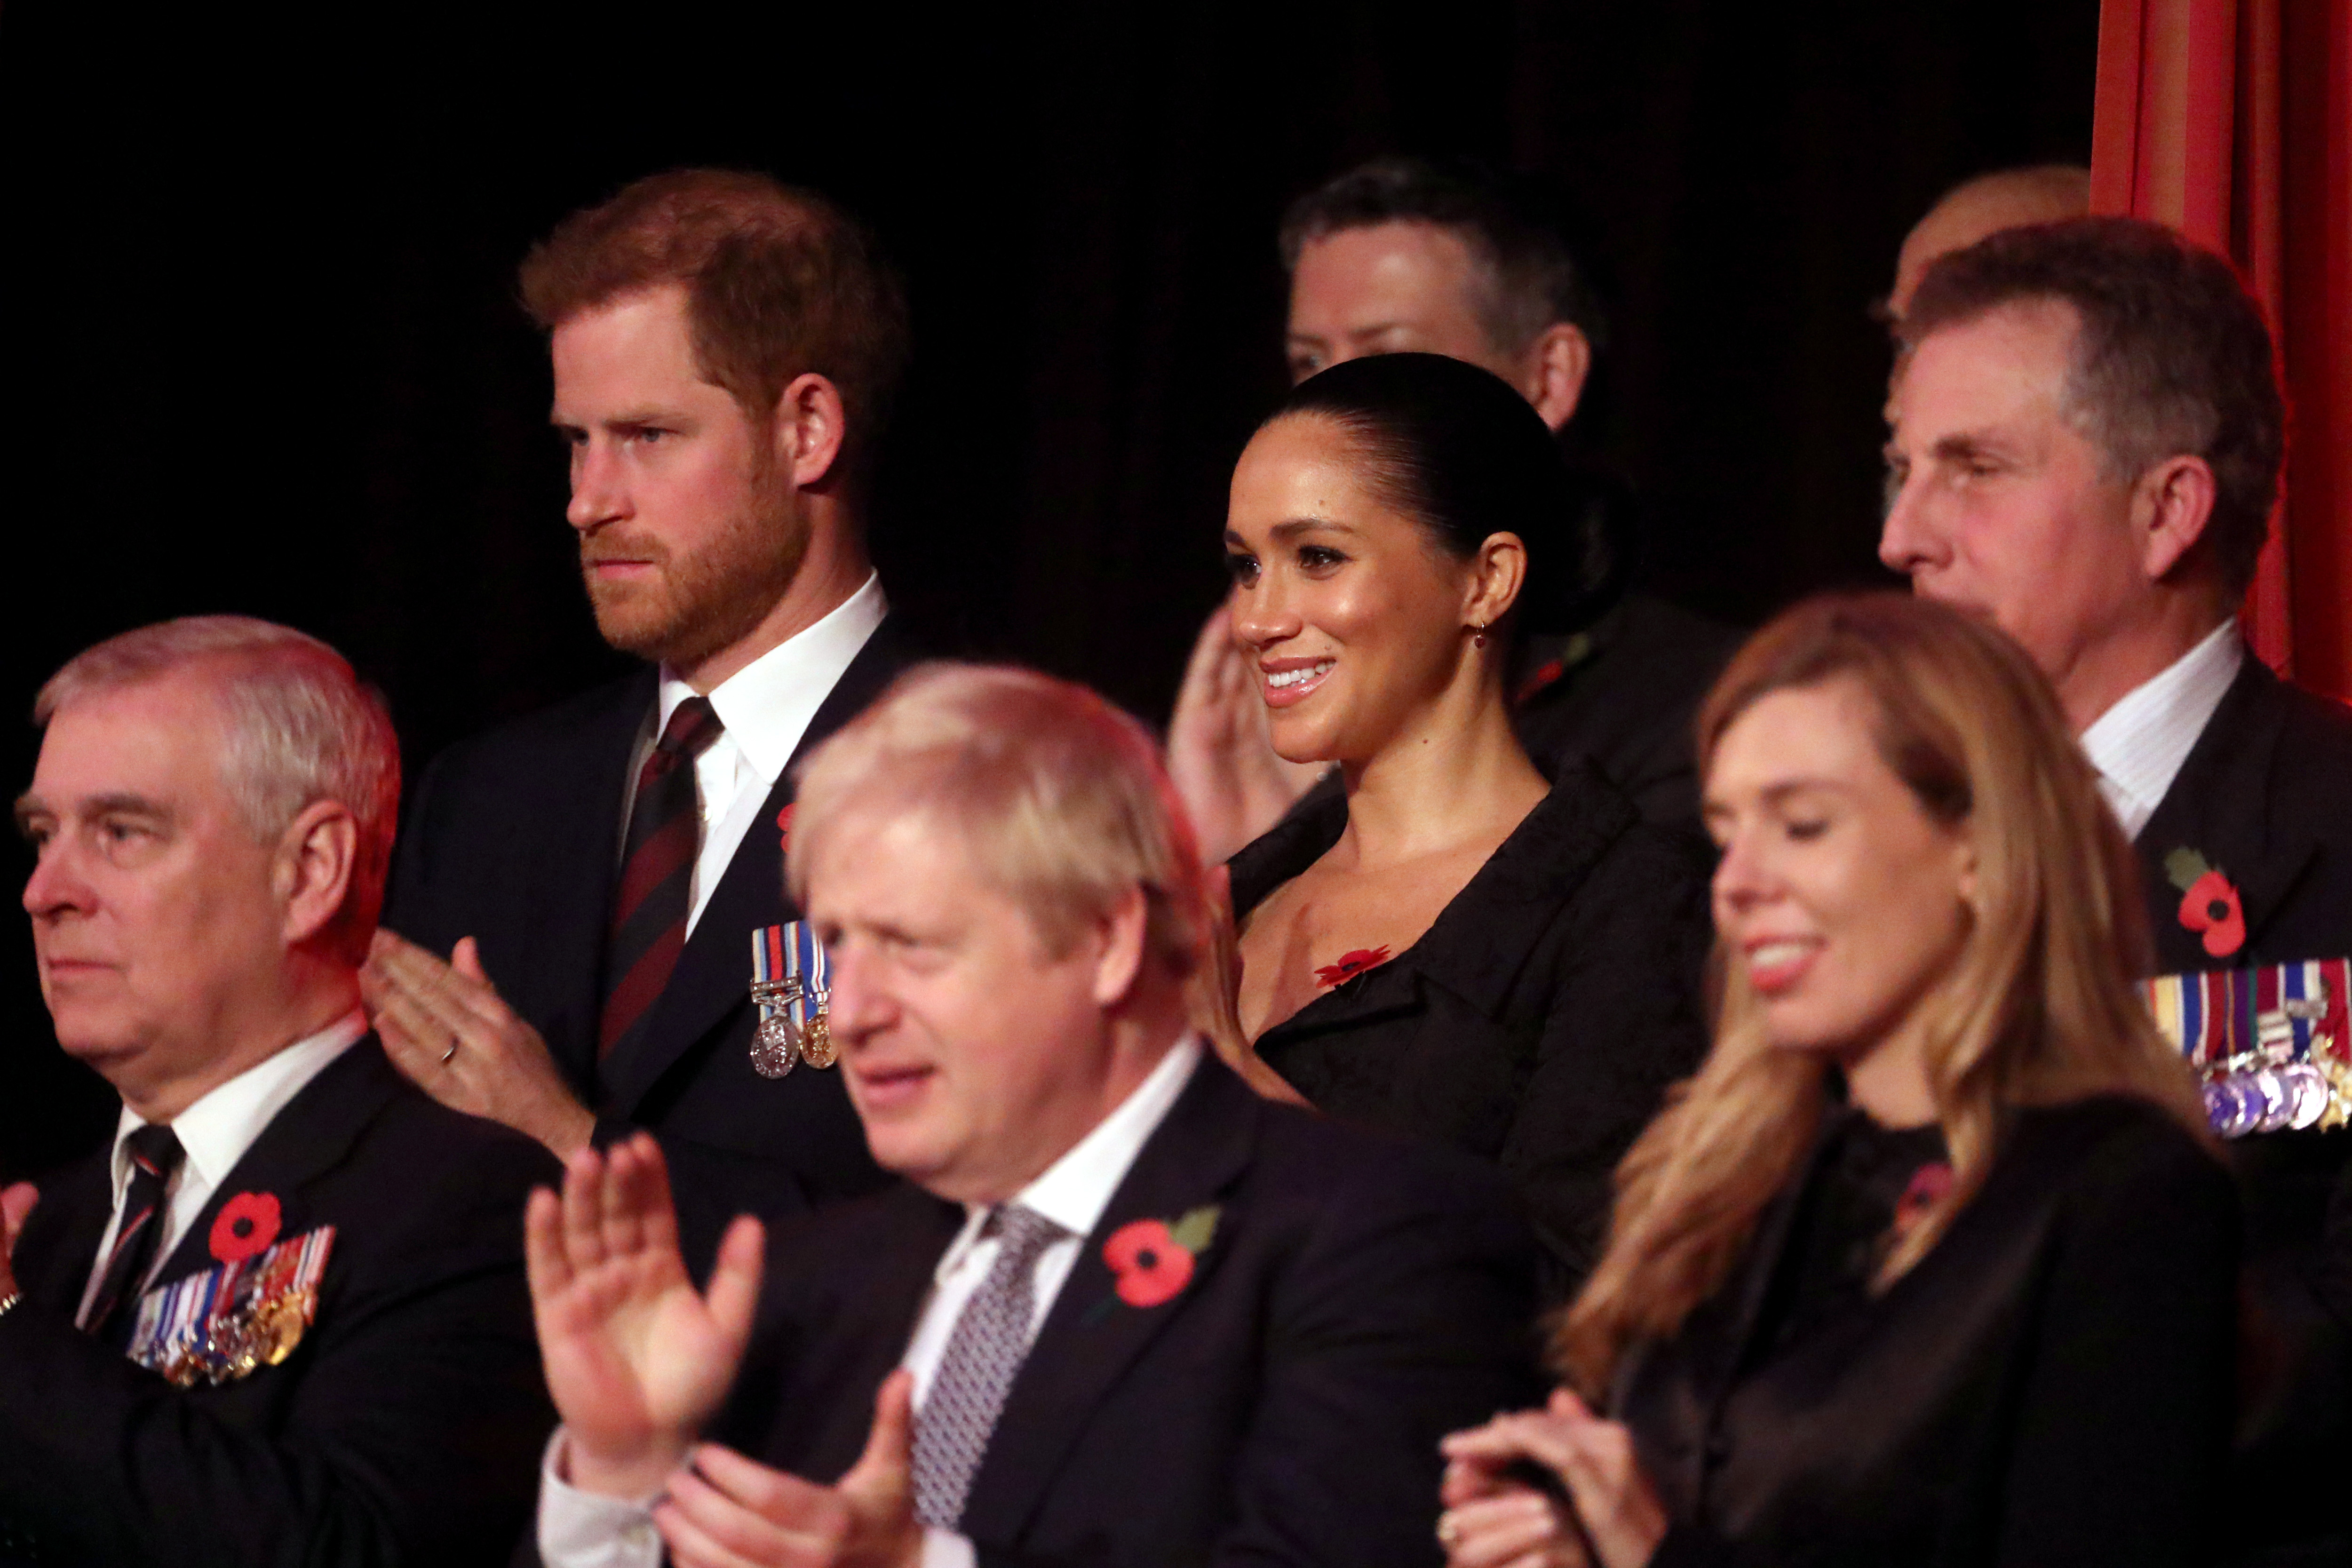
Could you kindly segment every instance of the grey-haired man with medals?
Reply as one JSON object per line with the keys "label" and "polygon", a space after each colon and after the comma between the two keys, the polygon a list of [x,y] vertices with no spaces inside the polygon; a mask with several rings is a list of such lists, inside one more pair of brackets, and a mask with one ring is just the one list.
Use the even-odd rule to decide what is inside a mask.
{"label": "grey-haired man with medals", "polygon": [[61,1046],[118,1089],[123,1105],[113,1142],[79,1163],[0,1196],[0,1564],[496,1563],[520,1531],[550,1413],[532,1341],[518,1222],[525,1194],[554,1164],[530,1139],[436,1104],[394,1071],[361,1013],[357,978],[382,896],[399,794],[398,748],[383,705],[332,649],[298,631],[239,616],[173,621],[123,634],[77,656],[43,688],[35,710],[46,731],[33,779],[15,809],[36,861],[24,892],[43,990]]}

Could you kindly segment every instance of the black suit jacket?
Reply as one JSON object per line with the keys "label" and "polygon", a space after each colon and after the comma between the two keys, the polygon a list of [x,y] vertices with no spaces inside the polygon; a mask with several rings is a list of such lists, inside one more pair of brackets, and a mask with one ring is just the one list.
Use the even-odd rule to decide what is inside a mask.
{"label": "black suit jacket", "polygon": [[[465,935],[476,936],[485,969],[508,1002],[541,1034],[571,1085],[598,1113],[600,1145],[641,1126],[658,1137],[672,1169],[685,1252],[698,1278],[706,1271],[726,1222],[743,1211],[774,1221],[814,1205],[881,1185],[836,1071],[799,1067],[782,1079],[762,1079],[751,1068],[750,932],[799,917],[784,890],[779,813],[793,797],[791,770],[780,778],[706,905],[659,1000],[604,1063],[596,1061],[606,939],[631,759],[656,699],[658,677],[651,668],[454,747],[428,766],[415,795],[395,859],[384,924],[444,955]],[[793,758],[803,756],[868,705],[917,656],[895,618],[884,620],[816,712]]]}
{"label": "black suit jacket", "polygon": [[[985,1563],[1123,1564],[1434,1564],[1440,1436],[1536,1397],[1529,1342],[1530,1247],[1506,1188],[1492,1173],[1447,1152],[1394,1144],[1257,1098],[1215,1061],[1206,1059],[1140,1153],[1083,1248],[1013,1385],[970,1495],[961,1526]],[[903,1185],[814,1215],[773,1249],[759,1333],[717,1436],[769,1463],[827,1482],[847,1470],[866,1440],[877,1387],[904,1354],[942,1254],[965,1219],[962,1208]],[[1107,1237],[1136,1218],[1172,1219],[1205,1204],[1222,1210],[1214,1236],[1181,1293],[1156,1308],[1124,1305],[1101,1252]]]}
{"label": "black suit jacket", "polygon": [[[2021,1114],[1980,1190],[1936,1247],[1883,1294],[1826,1315],[1776,1344],[1759,1321],[1792,1258],[1790,1222],[1820,1162],[1767,1210],[1740,1265],[1671,1340],[1633,1352],[1620,1375],[1616,1404],[1675,1525],[1651,1568],[1713,1563],[1770,1564],[2160,1568],[2208,1564],[2226,1511],[2219,1479],[2227,1449],[2233,1351],[2236,1213],[2226,1173],[2183,1130],[2144,1102],[2107,1097]],[[2262,1492],[2226,1504],[2232,1525],[2273,1500]]]}
{"label": "black suit jacket", "polygon": [[530,1187],[561,1178],[545,1150],[502,1127],[444,1109],[404,1081],[370,1037],[328,1066],[275,1117],[211,1199],[156,1278],[163,1285],[214,1267],[207,1242],[214,1217],[234,1194],[265,1191],[279,1198],[285,1238],[329,1223],[337,1227],[312,1325],[289,1360],[223,1385],[179,1390],[73,1326],[111,1206],[106,1150],[48,1182],[13,1256],[25,1302],[0,1321],[0,1557],[46,1564],[487,1564],[501,1561],[528,1517],[540,1451],[554,1421],[541,1382],[521,1258],[520,1210]]}
{"label": "black suit jacket", "polygon": [[[2352,956],[2352,710],[2282,681],[2251,654],[2136,842],[2160,973]],[[2352,1561],[2352,1527],[2331,1500],[2352,1461],[2352,1321],[2328,1275],[2352,1276],[2352,1233],[2339,1226],[2330,1244],[2326,1218],[2331,1192],[2352,1176],[2352,1132],[2308,1131],[2249,1136],[2228,1145],[2246,1206],[2248,1262],[2262,1309],[2241,1469],[2245,1484],[2281,1498],[2262,1518],[2281,1537],[2325,1538],[2344,1560]],[[2247,927],[2239,952],[2215,958],[2179,920],[2181,890],[2168,879],[2165,858],[2179,848],[2194,848],[2238,888]]]}
{"label": "black suit jacket", "polygon": [[1698,795],[1693,740],[1697,707],[1741,639],[1739,633],[1665,601],[1631,594],[1573,637],[1537,637],[1529,648],[1530,678],[1559,670],[1514,706],[1514,726],[1523,746],[1549,777],[1587,761],[1624,791],[1650,822],[1696,831]]}
{"label": "black suit jacket", "polygon": [[[1260,1057],[1325,1112],[1444,1142],[1502,1164],[1524,1192],[1545,1250],[1545,1298],[1567,1300],[1598,1256],[1616,1163],[1655,1112],[1667,1085],[1695,1070],[1707,1046],[1700,982],[1710,938],[1706,864],[1692,837],[1643,822],[1628,799],[1584,763],[1566,767],[1552,789],[1412,947],[1318,996],[1255,1042]],[[1234,910],[1241,918],[1330,848],[1346,826],[1347,800],[1334,795],[1240,850],[1230,863]]]}

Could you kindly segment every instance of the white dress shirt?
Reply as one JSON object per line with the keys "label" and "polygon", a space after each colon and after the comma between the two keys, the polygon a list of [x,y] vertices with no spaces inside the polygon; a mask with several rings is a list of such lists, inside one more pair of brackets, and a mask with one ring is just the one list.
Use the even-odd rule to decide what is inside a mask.
{"label": "white dress shirt", "polygon": [[2235,618],[2224,622],[2173,664],[2119,700],[2084,731],[2080,743],[2097,773],[2100,787],[2129,838],[2136,838],[2153,816],[2242,667],[2244,651]]}
{"label": "white dress shirt", "polygon": [[[312,1079],[368,1032],[364,1014],[356,1008],[322,1030],[295,1042],[197,1099],[169,1124],[185,1152],[167,1185],[163,1222],[152,1264],[138,1288],[142,1292],[153,1280],[215,1191],[273,1119]],[[131,1173],[127,1137],[147,1123],[126,1105],[121,1111],[112,1149],[110,1172],[113,1214],[99,1246],[76,1320],[85,1325],[113,1245]]]}
{"label": "white dress shirt", "polygon": [[[887,607],[877,575],[871,574],[860,588],[824,616],[744,667],[707,694],[724,731],[695,762],[701,844],[690,879],[688,934],[821,706],[885,616]],[[636,777],[646,755],[678,706],[696,692],[666,664],[661,670],[656,713],[634,754],[622,815],[622,840],[625,847]]]}
{"label": "white dress shirt", "polygon": [[[1010,1201],[1052,1220],[1070,1234],[1043,1249],[1033,1268],[1033,1341],[1076,1263],[1079,1251],[1142,1148],[1171,1110],[1202,1058],[1202,1044],[1190,1037],[1172,1047],[1145,1080],[1105,1120]],[[547,1568],[656,1568],[662,1544],[649,1517],[657,1497],[633,1501],[581,1492],[562,1479],[564,1438],[559,1428],[544,1462],[537,1540]],[[914,1374],[916,1412],[920,1413],[958,1318],[993,1265],[1001,1242],[981,1235],[990,1209],[968,1205],[967,1221],[935,1268],[933,1285],[900,1363]],[[951,1531],[926,1528],[922,1568],[969,1568],[977,1560],[970,1540]]]}

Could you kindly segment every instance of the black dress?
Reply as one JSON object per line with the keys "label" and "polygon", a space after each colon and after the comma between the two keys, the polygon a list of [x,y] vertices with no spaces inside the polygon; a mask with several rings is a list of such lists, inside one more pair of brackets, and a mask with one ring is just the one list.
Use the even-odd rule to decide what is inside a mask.
{"label": "black dress", "polygon": [[1888,1132],[1852,1110],[1832,1117],[1800,1184],[1768,1209],[1741,1264],[1671,1341],[1633,1352],[1620,1373],[1615,1405],[1675,1524],[1650,1568],[1708,1564],[2126,1565],[2147,1568],[2212,1562],[2231,1415],[2239,1215],[2225,1170],[2163,1112],[2137,1100],[2104,1097],[2018,1114],[1983,1187],[1931,1251],[1881,1295],[1866,1288],[1906,1187],[1943,1152],[1935,1131]]}
{"label": "black dress", "polygon": [[[1643,823],[1631,802],[1587,766],[1567,768],[1555,785],[1412,946],[1334,986],[1262,1037],[1257,1053],[1312,1103],[1330,1114],[1444,1142],[1501,1163],[1523,1192],[1545,1254],[1545,1298],[1565,1300],[1597,1258],[1616,1161],[1655,1111],[1666,1085],[1694,1070],[1706,1046],[1698,992],[1710,931],[1704,854],[1685,836]],[[1244,915],[1336,844],[1347,822],[1344,795],[1314,803],[1236,854],[1230,863],[1236,915]]]}

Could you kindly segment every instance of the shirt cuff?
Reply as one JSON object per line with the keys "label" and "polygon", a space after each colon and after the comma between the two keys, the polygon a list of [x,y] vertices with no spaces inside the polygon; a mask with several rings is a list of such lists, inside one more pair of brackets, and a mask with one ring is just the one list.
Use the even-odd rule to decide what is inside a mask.
{"label": "shirt cuff", "polygon": [[969,1538],[956,1532],[934,1527],[925,1527],[919,1568],[977,1568],[976,1548]]}
{"label": "shirt cuff", "polygon": [[545,1568],[659,1568],[664,1545],[650,1513],[659,1491],[635,1501],[582,1491],[565,1480],[568,1437],[560,1426],[550,1440],[543,1460],[537,1524],[537,1542]]}

